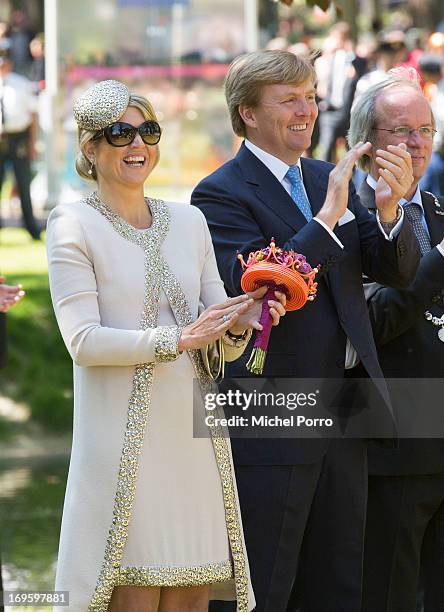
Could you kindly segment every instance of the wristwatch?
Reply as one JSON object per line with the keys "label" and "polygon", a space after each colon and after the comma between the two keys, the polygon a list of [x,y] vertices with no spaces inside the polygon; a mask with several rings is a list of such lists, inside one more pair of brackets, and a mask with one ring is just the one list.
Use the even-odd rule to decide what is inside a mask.
{"label": "wristwatch", "polygon": [[252,330],[248,328],[240,335],[232,333],[230,330],[227,330],[224,337],[224,341],[227,345],[235,347],[239,347],[243,345],[248,340],[251,335]]}
{"label": "wristwatch", "polygon": [[380,220],[380,223],[383,229],[387,235],[389,235],[391,231],[396,225],[399,221],[401,217],[402,213],[402,209],[400,205],[398,203],[397,214],[396,218],[392,221],[388,222],[384,222]]}

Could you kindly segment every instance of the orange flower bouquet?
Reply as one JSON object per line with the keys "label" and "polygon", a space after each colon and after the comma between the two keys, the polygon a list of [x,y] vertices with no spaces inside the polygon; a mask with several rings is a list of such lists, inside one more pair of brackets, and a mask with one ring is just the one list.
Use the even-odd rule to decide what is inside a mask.
{"label": "orange flower bouquet", "polygon": [[312,268],[304,256],[291,250],[286,251],[276,246],[273,238],[270,246],[249,254],[247,262],[246,263],[241,253],[237,255],[244,271],[241,280],[241,287],[246,292],[253,291],[264,285],[268,285],[268,290],[263,300],[260,322],[263,328],[261,331],[257,331],[253,350],[246,367],[251,372],[255,374],[262,374],[268,347],[272,324],[272,319],[269,313],[268,300],[275,299],[274,291],[279,290],[286,294],[286,311],[293,311],[302,308],[307,302],[315,299],[317,288],[317,284],[314,279],[320,267]]}

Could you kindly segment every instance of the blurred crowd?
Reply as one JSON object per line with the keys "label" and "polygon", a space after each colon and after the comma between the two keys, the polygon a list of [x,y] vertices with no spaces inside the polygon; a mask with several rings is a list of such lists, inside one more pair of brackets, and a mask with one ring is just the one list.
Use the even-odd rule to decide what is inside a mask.
{"label": "blurred crowd", "polygon": [[21,10],[12,10],[9,22],[0,22],[0,54],[7,54],[11,57],[12,69],[14,72],[30,79],[35,85],[36,90],[43,89],[45,76],[44,57],[44,36],[43,32],[36,32],[30,27],[28,17],[25,11]]}
{"label": "blurred crowd", "polygon": [[[318,80],[317,100],[320,112],[307,156],[335,162],[344,154],[351,109],[356,99],[369,87],[384,78],[388,71],[402,67],[412,67],[419,71],[422,88],[434,111],[437,133],[434,139],[434,151],[430,165],[420,187],[437,195],[444,195],[444,21],[436,25],[434,31],[421,30],[400,19],[392,18],[390,27],[383,29],[376,23],[370,31],[361,32],[356,42],[351,26],[344,22],[333,22],[326,12],[317,17],[315,8],[279,20],[275,36],[270,41],[270,32],[260,31],[261,44],[269,49],[286,49],[296,54],[313,57]],[[12,10],[8,21],[0,23],[0,193],[5,171],[14,171],[15,175],[11,195],[19,195],[26,228],[34,239],[40,236],[39,221],[34,219],[29,192],[33,169],[32,163],[36,157],[36,134],[39,128],[37,115],[43,112],[37,98],[45,86],[44,33],[33,30],[25,10]],[[215,40],[211,44],[205,41],[206,52],[202,54],[191,53],[180,58],[182,63],[229,63],[238,53],[237,46]],[[91,60],[97,65],[107,65],[105,59],[97,57]],[[8,118],[8,100],[14,111],[15,118]],[[358,185],[363,176],[358,170],[355,177]],[[18,138],[14,136],[7,137],[8,132],[23,134]],[[38,204],[43,207],[46,194]],[[10,94],[5,95],[8,80]],[[73,56],[72,65],[77,64]]]}
{"label": "blurred crowd", "polygon": [[319,119],[308,155],[335,163],[341,155],[345,146],[345,139],[349,126],[351,108],[362,93],[371,86],[384,79],[389,71],[395,71],[401,68],[413,68],[419,73],[423,91],[433,108],[437,132],[434,142],[434,151],[431,163],[420,187],[437,195],[444,195],[444,23],[439,24],[436,32],[426,32],[413,28],[401,29],[401,23],[380,31],[373,35],[366,33],[356,43],[353,39],[350,25],[344,22],[339,22],[330,27],[321,45],[305,31],[299,19],[292,19],[281,24],[278,35],[267,43],[267,49],[284,49],[313,57],[318,80],[318,94]]}
{"label": "blurred crowd", "polygon": [[44,88],[45,79],[44,70],[44,33],[36,33],[29,27],[26,13],[21,10],[14,10],[8,23],[0,22],[0,202],[5,173],[11,169],[15,179],[11,194],[19,196],[24,224],[32,238],[36,240],[40,239],[40,224],[34,215],[31,198],[32,163],[38,155],[36,146],[38,131],[38,95]]}

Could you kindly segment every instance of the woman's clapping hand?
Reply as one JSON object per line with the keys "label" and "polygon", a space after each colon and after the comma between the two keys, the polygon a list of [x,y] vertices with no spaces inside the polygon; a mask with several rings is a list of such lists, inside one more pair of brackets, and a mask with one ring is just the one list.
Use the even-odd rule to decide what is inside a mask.
{"label": "woman's clapping hand", "polygon": [[[253,292],[233,298],[228,298],[224,303],[213,305],[204,310],[197,320],[183,329],[178,346],[179,351],[202,348],[221,337],[229,330],[235,334],[241,334],[245,329],[250,328],[261,330],[263,326],[259,323],[262,309],[262,299],[268,290],[265,286]],[[273,325],[279,325],[280,316],[284,316],[286,299],[283,293],[275,291],[276,300],[269,300],[270,314],[273,320]]]}

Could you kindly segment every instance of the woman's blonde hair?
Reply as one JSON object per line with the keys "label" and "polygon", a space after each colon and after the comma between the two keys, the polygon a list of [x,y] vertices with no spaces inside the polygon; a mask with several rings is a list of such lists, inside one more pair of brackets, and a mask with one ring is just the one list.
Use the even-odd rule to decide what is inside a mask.
{"label": "woman's blonde hair", "polygon": [[297,56],[289,51],[277,50],[266,50],[246,54],[238,57],[231,64],[225,82],[225,93],[233,130],[237,135],[242,137],[246,136],[245,125],[239,111],[239,106],[256,107],[260,102],[263,86],[275,84],[291,84],[300,85],[310,79],[316,85],[316,75],[313,64],[316,53],[306,57]]}
{"label": "woman's blonde hair", "polygon": [[[92,166],[86,154],[86,145],[97,135],[98,131],[95,131],[79,128],[78,134],[79,152],[75,161],[75,168],[80,177],[88,181],[93,181],[97,180],[97,175],[95,166]],[[158,121],[153,107],[149,101],[144,97],[136,94],[130,94],[129,102],[127,108],[133,107],[139,110],[147,121],[151,120]],[[90,168],[92,171],[91,175],[89,172]]]}

